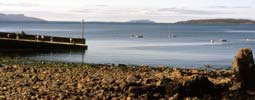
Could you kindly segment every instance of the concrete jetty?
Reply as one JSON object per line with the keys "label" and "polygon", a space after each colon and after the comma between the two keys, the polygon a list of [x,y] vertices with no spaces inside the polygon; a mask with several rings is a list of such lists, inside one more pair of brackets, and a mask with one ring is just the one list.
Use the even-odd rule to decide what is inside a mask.
{"label": "concrete jetty", "polygon": [[58,37],[53,36],[37,35],[33,35],[27,34],[22,31],[21,33],[1,32],[0,33],[0,48],[5,49],[37,49],[41,50],[60,49],[87,49],[86,40],[85,38],[76,38]]}

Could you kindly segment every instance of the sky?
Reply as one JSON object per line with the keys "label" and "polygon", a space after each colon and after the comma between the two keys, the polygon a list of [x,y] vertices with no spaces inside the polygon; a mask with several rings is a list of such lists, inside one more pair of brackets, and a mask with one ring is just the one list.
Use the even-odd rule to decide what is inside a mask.
{"label": "sky", "polygon": [[131,20],[149,19],[158,22],[174,22],[195,19],[201,19],[224,18],[251,19],[255,20],[255,0],[0,0],[0,13],[9,14],[24,14],[28,16],[41,18],[50,21],[80,21],[81,19],[85,19],[85,21],[103,21],[110,22],[108,21],[119,22],[123,22]]}

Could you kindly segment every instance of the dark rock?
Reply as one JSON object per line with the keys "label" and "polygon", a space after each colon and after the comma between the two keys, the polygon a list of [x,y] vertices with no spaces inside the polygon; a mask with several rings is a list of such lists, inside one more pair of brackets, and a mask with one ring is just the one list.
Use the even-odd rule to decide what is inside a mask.
{"label": "dark rock", "polygon": [[119,67],[127,67],[127,65],[123,64],[119,64]]}
{"label": "dark rock", "polygon": [[166,85],[165,87],[165,91],[166,93],[165,94],[171,97],[175,95],[176,93],[180,92],[180,89],[181,91],[183,87],[179,82],[175,81],[171,81],[171,84]]}
{"label": "dark rock", "polygon": [[0,67],[5,67],[6,65],[0,63]]}
{"label": "dark rock", "polygon": [[131,88],[130,86],[128,90],[129,94],[137,95],[140,95],[146,93],[147,89],[148,91],[147,87],[141,87],[132,86]]}
{"label": "dark rock", "polygon": [[239,50],[232,63],[234,73],[237,79],[237,81],[240,81],[241,83],[241,88],[244,89],[255,89],[255,76],[254,78],[255,74],[255,69],[253,55],[251,48],[243,48]]}
{"label": "dark rock", "polygon": [[144,84],[150,85],[155,84],[156,84],[157,80],[153,78],[148,78],[150,79],[144,79]]}
{"label": "dark rock", "polygon": [[204,76],[194,76],[192,77],[188,80],[184,82],[183,87],[179,89],[179,92],[182,97],[201,97],[206,94],[214,94],[214,84],[208,80],[208,78]]}
{"label": "dark rock", "polygon": [[169,78],[165,78],[160,80],[159,80],[156,85],[158,86],[163,85],[165,86],[171,83],[173,81]]}

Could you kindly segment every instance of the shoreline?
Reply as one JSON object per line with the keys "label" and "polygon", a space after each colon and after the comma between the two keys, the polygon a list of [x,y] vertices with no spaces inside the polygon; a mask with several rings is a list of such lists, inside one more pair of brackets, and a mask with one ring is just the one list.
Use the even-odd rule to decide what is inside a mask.
{"label": "shoreline", "polygon": [[[81,62],[63,61],[48,60],[40,59],[34,59],[27,57],[19,57],[13,56],[15,57],[6,56],[2,56],[4,57],[0,57],[0,62],[2,58],[3,59],[9,59],[8,62],[8,63],[13,64],[20,64],[30,62],[37,63],[41,62],[45,62],[52,63],[52,62],[57,63],[64,63],[73,64],[90,65],[98,66],[100,65],[113,66],[117,66],[134,67],[143,67],[145,66],[154,68],[161,67],[173,68],[188,69],[193,69],[210,70],[230,70],[232,69],[232,65],[220,65],[202,64],[177,64],[171,65],[166,64],[166,65],[163,64],[159,65],[141,64],[133,64],[115,63],[91,63]],[[10,59],[16,59],[20,61],[18,61],[12,60]]]}
{"label": "shoreline", "polygon": [[0,63],[6,65],[1,67],[0,68],[0,86],[0,99],[74,99],[146,99],[160,99],[165,100],[190,99],[194,100],[199,99],[247,99],[255,97],[241,91],[239,86],[235,84],[233,71],[229,69],[223,70],[192,69],[186,69],[170,67],[131,66],[121,65],[89,64],[57,62],[45,61],[38,61],[25,58],[20,58],[0,57]]}

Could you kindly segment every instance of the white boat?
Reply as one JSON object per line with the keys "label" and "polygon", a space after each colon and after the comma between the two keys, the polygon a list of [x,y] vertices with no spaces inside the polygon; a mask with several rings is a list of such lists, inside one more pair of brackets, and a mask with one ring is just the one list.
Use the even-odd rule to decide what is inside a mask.
{"label": "white boat", "polygon": [[215,43],[214,42],[214,40],[210,40],[211,44]]}
{"label": "white boat", "polygon": [[255,40],[248,38],[244,40],[247,42],[250,42]]}

